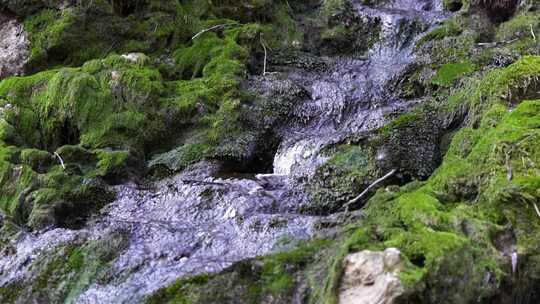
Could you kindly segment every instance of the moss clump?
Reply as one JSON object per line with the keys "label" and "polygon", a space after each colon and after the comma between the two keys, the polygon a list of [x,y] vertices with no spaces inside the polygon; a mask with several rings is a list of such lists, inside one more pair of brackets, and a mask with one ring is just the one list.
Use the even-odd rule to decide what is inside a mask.
{"label": "moss clump", "polygon": [[164,166],[167,170],[174,171],[180,171],[189,165],[199,161],[203,159],[203,158],[212,154],[212,146],[204,144],[186,144],[175,149],[171,151],[161,154],[157,155],[149,162],[148,167],[156,169],[160,166]]}
{"label": "moss clump", "polygon": [[436,85],[441,86],[447,87],[453,85],[454,81],[463,76],[473,72],[475,70],[475,66],[470,62],[459,62],[457,63],[450,63],[442,65],[438,70],[437,73],[432,80],[432,83]]}
{"label": "moss clump", "polygon": [[364,147],[363,145],[342,145],[334,149],[332,158],[322,166],[318,168],[314,181],[310,184],[313,201],[307,206],[305,211],[313,212],[319,214],[327,214],[335,212],[340,209],[342,205],[359,193],[374,180],[379,172],[375,158],[375,153],[372,149]]}
{"label": "moss clump", "polygon": [[[76,199],[87,191],[83,189],[85,184],[95,184],[84,180],[99,177],[113,179],[125,177],[126,165],[130,155],[144,155],[147,145],[157,138],[160,131],[165,125],[157,114],[159,107],[159,97],[164,90],[159,72],[148,65],[133,63],[120,56],[112,56],[104,60],[89,62],[82,67],[49,71],[26,77],[10,78],[0,82],[0,95],[4,109],[2,113],[4,136],[1,146],[6,155],[3,159],[3,187],[4,199],[1,205],[12,216],[16,215],[21,224],[26,222],[26,217],[32,212],[32,226],[41,227],[55,222],[50,220],[40,223],[39,218],[56,218],[61,212],[52,211],[64,205],[68,199]],[[32,210],[17,210],[18,206],[34,206]],[[58,149],[66,145],[82,147]],[[107,202],[96,201],[96,207]],[[49,207],[48,216],[42,214]],[[101,148],[113,149],[108,152]],[[26,199],[29,204],[22,204]]]}
{"label": "moss clump", "polygon": [[457,36],[461,34],[463,30],[462,26],[460,24],[456,18],[452,18],[445,21],[441,25],[430,32],[421,38],[417,43],[416,47],[418,48],[430,41],[437,40],[442,40],[447,37]]}
{"label": "moss clump", "polygon": [[78,243],[61,246],[54,251],[47,255],[40,256],[32,262],[28,279],[3,286],[0,290],[0,299],[4,303],[19,303],[20,299],[39,299],[43,301],[59,303],[60,302],[73,303],[82,292],[92,284],[103,282],[109,279],[108,274],[108,269],[112,260],[119,256],[128,244],[128,238],[122,233],[112,233],[99,241],[89,241],[85,243]]}
{"label": "moss clump", "polygon": [[101,0],[97,0],[86,3],[70,4],[63,7],[59,5],[45,5],[43,9],[37,11],[21,12],[31,45],[31,52],[27,70],[38,71],[52,66],[63,65],[79,65],[90,59],[102,58],[112,51],[125,52],[160,52],[169,47],[175,47],[178,42],[188,38],[194,29],[193,23],[197,20],[197,15],[192,14],[175,1],[166,0],[143,2],[125,12],[129,14],[129,18],[118,12],[117,4]]}

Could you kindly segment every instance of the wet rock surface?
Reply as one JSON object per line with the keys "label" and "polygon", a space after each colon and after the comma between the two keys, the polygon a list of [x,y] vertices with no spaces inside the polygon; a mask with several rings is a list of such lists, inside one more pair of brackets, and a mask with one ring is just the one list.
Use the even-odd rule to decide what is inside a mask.
{"label": "wet rock surface", "polygon": [[9,76],[15,76],[22,75],[30,53],[28,40],[22,24],[18,22],[12,14],[0,10],[0,80]]}
{"label": "wet rock surface", "polygon": [[[533,9],[504,25],[465,7],[461,1],[415,0],[373,1],[253,1],[191,2],[99,1],[86,3],[38,1],[0,1],[0,8],[8,8],[40,32],[33,32],[33,42],[43,43],[36,70],[87,62],[80,68],[62,68],[19,79],[12,78],[0,83],[0,166],[2,170],[0,203],[7,215],[0,215],[0,301],[8,303],[140,303],[394,303],[398,299],[410,303],[462,303],[475,302],[496,303],[534,303],[538,256],[534,205],[538,197],[536,138],[538,102],[520,100],[538,98],[537,58],[531,57],[513,64],[524,53],[539,50],[534,32],[540,29]],[[11,64],[7,75],[22,74],[28,43],[21,24],[8,14],[0,16],[0,44],[1,59]],[[103,19],[111,21],[83,41],[94,49],[63,47],[78,39],[78,32],[103,24]],[[117,49],[122,54],[90,61]],[[220,25],[226,17],[237,21]],[[506,67],[491,74],[489,69]]]}
{"label": "wet rock surface", "polygon": [[315,217],[306,216],[298,213],[291,197],[287,197],[287,176],[262,176],[252,180],[212,178],[209,174],[213,171],[211,165],[200,165],[178,176],[150,185],[145,189],[133,184],[117,187],[116,192],[118,199],[102,210],[101,214],[80,230],[55,229],[33,233],[21,234],[12,254],[4,255],[0,260],[2,277],[0,285],[31,279],[33,275],[32,266],[36,256],[44,256],[72,243],[80,244],[92,240],[107,240],[110,235],[121,234],[127,238],[127,245],[111,263],[107,276],[114,278],[125,278],[116,283],[104,284],[94,283],[76,299],[78,303],[128,303],[141,300],[143,296],[171,283],[179,277],[208,272],[217,272],[238,261],[267,254],[279,248],[279,240],[307,240],[314,236]]}
{"label": "wet rock surface", "polygon": [[[63,252],[72,259],[68,246],[106,241],[113,235],[121,235],[125,242],[115,255],[106,259],[98,258],[99,263],[106,263],[107,273],[98,275],[94,272],[76,293],[69,296],[70,301],[81,303],[128,303],[141,301],[144,297],[182,277],[218,272],[239,261],[268,254],[281,249],[281,240],[286,239],[296,242],[311,239],[326,229],[340,226],[332,216],[324,217],[307,214],[332,214],[337,208],[329,208],[324,212],[306,212],[312,203],[304,187],[313,179],[317,169],[331,158],[325,151],[359,134],[367,134],[385,125],[389,114],[406,111],[414,102],[402,100],[387,90],[387,82],[414,60],[412,53],[414,43],[423,33],[449,16],[435,2],[397,1],[381,7],[367,6],[353,0],[345,17],[352,27],[375,22],[380,30],[361,56],[322,56],[318,54],[300,53],[281,56],[273,61],[266,76],[251,76],[243,85],[244,89],[256,95],[262,101],[254,116],[263,118],[251,124],[268,127],[279,144],[271,154],[262,157],[273,161],[273,174],[223,176],[212,164],[200,163],[189,168],[179,175],[146,186],[127,184],[114,188],[117,198],[77,230],[56,229],[20,234],[13,246],[13,253],[0,258],[1,285],[30,282],[38,279],[33,267],[41,257]],[[249,140],[234,149],[257,160],[257,144]],[[384,174],[382,169],[367,177],[362,186]],[[227,146],[218,148],[215,155],[232,155]],[[267,131],[249,130],[250,134],[265,137]],[[124,55],[123,59],[132,62],[135,55]],[[35,291],[26,291],[29,297],[36,297]],[[338,52],[340,45],[328,45]],[[255,168],[265,168],[254,161]],[[179,152],[171,151],[172,158]],[[61,294],[61,283],[56,290]],[[82,254],[87,258],[93,254]],[[266,149],[273,144],[266,143]]]}

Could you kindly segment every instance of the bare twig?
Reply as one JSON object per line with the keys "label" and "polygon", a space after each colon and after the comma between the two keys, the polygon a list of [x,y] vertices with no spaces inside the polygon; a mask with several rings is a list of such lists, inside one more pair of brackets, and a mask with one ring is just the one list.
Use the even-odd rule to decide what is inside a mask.
{"label": "bare twig", "polygon": [[518,38],[509,40],[504,41],[492,42],[481,43],[477,43],[478,46],[487,47],[494,47],[498,46],[512,43],[518,40]]}
{"label": "bare twig", "polygon": [[533,202],[534,207],[536,212],[540,219],[540,211],[536,203]]}
{"label": "bare twig", "polygon": [[233,23],[229,23],[227,24],[222,24],[216,25],[206,29],[203,29],[203,30],[199,32],[190,39],[193,40],[197,38],[201,35],[207,32],[218,29],[230,26],[237,25]]}
{"label": "bare twig", "polygon": [[181,181],[184,183],[191,184],[203,184],[207,185],[224,186],[228,186],[230,185],[226,183],[214,182],[210,182],[206,181],[198,180],[182,179]]}
{"label": "bare twig", "polygon": [[510,181],[513,179],[513,170],[510,162],[512,150],[511,150],[505,153],[505,163],[507,170],[507,180]]}
{"label": "bare twig", "polygon": [[393,169],[388,173],[384,176],[378,179],[369,186],[360,194],[356,197],[345,204],[344,207],[346,208],[346,212],[348,212],[349,206],[357,202],[363,197],[373,188],[393,175],[397,172],[397,169]]}
{"label": "bare twig", "polygon": [[267,62],[267,49],[265,44],[261,36],[260,41],[260,42],[264,50],[264,54],[263,71],[263,76],[267,75],[266,74]]}
{"label": "bare twig", "polygon": [[536,36],[534,32],[534,30],[532,24],[530,26],[530,31],[534,41],[536,41]]}
{"label": "bare twig", "polygon": [[60,155],[56,152],[54,152],[54,154],[59,160],[61,165],[64,170],[66,169],[64,162]]}

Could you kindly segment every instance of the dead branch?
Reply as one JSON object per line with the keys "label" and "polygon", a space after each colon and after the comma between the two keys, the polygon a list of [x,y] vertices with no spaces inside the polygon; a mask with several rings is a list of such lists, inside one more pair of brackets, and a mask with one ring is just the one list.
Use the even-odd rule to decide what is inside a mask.
{"label": "dead branch", "polygon": [[505,153],[505,163],[507,171],[507,180],[510,181],[513,179],[513,171],[510,160],[511,160],[511,156],[512,150],[511,150]]}
{"label": "dead branch", "polygon": [[182,178],[181,182],[189,184],[202,184],[206,185],[223,186],[230,186],[230,184],[218,182],[211,182],[199,180],[183,179]]}
{"label": "dead branch", "polygon": [[518,38],[515,38],[517,39],[513,39],[504,41],[493,42],[481,43],[477,43],[478,46],[485,47],[495,47],[503,45],[510,44],[518,40]]}
{"label": "dead branch", "polygon": [[224,28],[230,26],[237,25],[234,23],[230,23],[226,24],[222,24],[216,25],[206,29],[203,29],[203,30],[199,32],[190,39],[193,40],[197,38],[201,35],[207,32],[222,28]]}
{"label": "dead branch", "polygon": [[263,70],[263,74],[261,75],[265,76],[266,75],[267,61],[267,49],[263,40],[261,36],[260,41],[260,42],[264,50],[264,55]]}
{"label": "dead branch", "polygon": [[397,169],[393,169],[388,173],[384,176],[378,179],[370,185],[361,193],[356,197],[348,202],[344,205],[346,212],[348,212],[349,206],[357,202],[363,197],[373,188],[395,174],[397,171]]}
{"label": "dead branch", "polygon": [[540,211],[536,203],[533,202],[533,203],[536,213],[539,217],[540,219]]}
{"label": "dead branch", "polygon": [[54,152],[54,154],[59,160],[61,165],[64,170],[66,169],[64,162],[60,155],[56,152]]}
{"label": "dead branch", "polygon": [[532,24],[530,26],[530,31],[534,41],[536,41],[536,36],[534,32],[534,30]]}

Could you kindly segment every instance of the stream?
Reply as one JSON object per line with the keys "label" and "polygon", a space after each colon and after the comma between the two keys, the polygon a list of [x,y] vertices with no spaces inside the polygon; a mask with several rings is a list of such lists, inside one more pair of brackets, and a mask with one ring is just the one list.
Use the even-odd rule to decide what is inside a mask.
{"label": "stream", "polygon": [[292,67],[272,67],[280,76],[251,76],[246,85],[258,88],[253,92],[264,95],[265,88],[274,87],[286,79],[300,85],[308,92],[310,97],[295,103],[294,113],[301,113],[305,119],[283,124],[278,131],[283,139],[275,156],[273,174],[254,175],[250,178],[218,177],[216,165],[205,161],[192,166],[180,174],[142,187],[133,183],[114,187],[118,198],[89,221],[81,230],[71,230],[58,228],[20,235],[13,245],[16,254],[0,256],[0,287],[15,280],[29,280],[32,276],[32,262],[41,256],[51,254],[60,246],[78,241],[103,239],[115,233],[126,235],[129,240],[128,245],[114,260],[109,273],[114,279],[105,284],[94,282],[80,294],[73,296],[67,302],[84,303],[132,303],[141,301],[144,296],[170,284],[179,278],[206,272],[218,272],[238,261],[288,249],[295,241],[312,239],[317,233],[318,224],[326,218],[302,214],[298,208],[301,202],[309,201],[309,196],[301,191],[300,178],[305,183],[328,158],[320,153],[322,149],[338,142],[350,135],[379,128],[386,123],[385,115],[397,109],[407,109],[410,103],[394,97],[384,85],[414,61],[413,48],[418,38],[447,17],[439,0],[397,0],[382,7],[376,8],[363,5],[355,0],[354,11],[360,18],[380,18],[381,30],[380,39],[369,51],[365,58],[322,57],[328,68],[323,72],[310,71]]}

